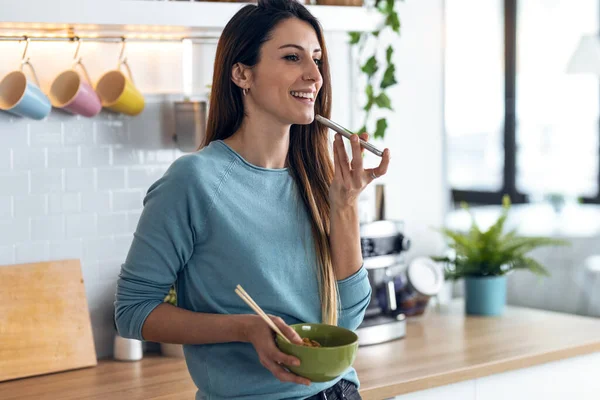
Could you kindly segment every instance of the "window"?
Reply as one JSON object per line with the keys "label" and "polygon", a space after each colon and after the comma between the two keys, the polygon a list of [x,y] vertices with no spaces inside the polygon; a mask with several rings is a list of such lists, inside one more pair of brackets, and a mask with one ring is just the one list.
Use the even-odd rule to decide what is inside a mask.
{"label": "window", "polygon": [[599,139],[598,128],[599,106],[598,78],[593,76],[567,74],[567,65],[583,34],[593,34],[598,32],[598,0],[580,0],[576,2],[565,0],[527,0],[517,2],[517,51],[516,102],[517,120],[516,131],[517,149],[516,187],[519,192],[531,195],[554,193],[591,197],[598,195]]}
{"label": "window", "polygon": [[600,97],[598,76],[567,74],[567,65],[582,35],[599,33],[599,0],[593,0],[485,0],[447,0],[445,12],[446,34],[445,43],[445,117],[448,159],[448,176],[454,200],[485,204],[498,204],[504,192],[510,194],[514,202],[524,202],[528,199],[554,193],[585,197],[587,201],[600,202],[600,150],[599,137]]}
{"label": "window", "polygon": [[451,187],[466,190],[500,191],[503,181],[503,162],[502,140],[504,117],[504,65],[503,0],[467,0],[455,1],[449,0],[446,4],[445,92],[445,111],[448,154],[449,180]]}

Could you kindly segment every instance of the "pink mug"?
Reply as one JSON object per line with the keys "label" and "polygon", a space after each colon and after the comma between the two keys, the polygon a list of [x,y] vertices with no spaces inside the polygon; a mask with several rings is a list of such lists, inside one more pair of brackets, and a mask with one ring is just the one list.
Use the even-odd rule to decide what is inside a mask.
{"label": "pink mug", "polygon": [[[49,97],[53,106],[57,108],[65,110],[73,114],[78,114],[87,117],[92,117],[96,115],[101,111],[102,107],[101,101],[92,87],[90,78],[80,59],[74,63],[73,68],[59,74],[54,80],[50,88]],[[85,80],[83,80],[80,74],[74,68],[79,65],[84,73]]]}

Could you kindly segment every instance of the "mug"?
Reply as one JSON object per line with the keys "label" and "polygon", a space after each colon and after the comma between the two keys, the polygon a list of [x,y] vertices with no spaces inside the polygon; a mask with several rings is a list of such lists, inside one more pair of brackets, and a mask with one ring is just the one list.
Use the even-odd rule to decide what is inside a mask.
{"label": "mug", "polygon": [[[92,117],[96,115],[101,111],[102,107],[100,99],[93,89],[87,71],[81,62],[77,61],[70,70],[65,71],[59,74],[54,80],[51,86],[49,95],[53,106],[71,113],[82,115],[86,117]],[[81,76],[74,68],[79,65],[82,69],[86,80],[84,81]]]}
{"label": "mug", "polygon": [[[10,72],[0,81],[0,110],[6,111],[15,115],[40,120],[48,116],[51,110],[51,103],[47,96],[42,92],[36,73],[29,61],[26,61],[21,64],[21,70]],[[23,70],[23,65],[28,65],[35,80],[35,85],[28,79]]]}
{"label": "mug", "polygon": [[[106,72],[98,81],[96,85],[96,91],[100,98],[103,106],[113,111],[133,116],[137,115],[143,111],[145,104],[144,97],[134,85],[130,68],[126,62],[119,62],[117,69]],[[119,69],[124,64],[128,73],[128,77]]]}
{"label": "mug", "polygon": [[113,356],[115,360],[124,361],[137,361],[143,359],[143,345],[142,341],[136,339],[124,338],[117,334],[116,334],[114,338],[114,345]]}

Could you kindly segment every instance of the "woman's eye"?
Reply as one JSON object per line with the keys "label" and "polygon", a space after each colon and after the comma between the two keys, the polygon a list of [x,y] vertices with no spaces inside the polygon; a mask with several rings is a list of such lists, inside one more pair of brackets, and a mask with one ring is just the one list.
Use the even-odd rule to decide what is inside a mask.
{"label": "woman's eye", "polygon": [[286,59],[291,61],[295,61],[299,60],[299,57],[297,55],[293,54],[294,55],[290,55],[283,57]]}
{"label": "woman's eye", "polygon": [[320,67],[321,65],[322,67],[322,60],[320,59],[314,59],[315,64]]}

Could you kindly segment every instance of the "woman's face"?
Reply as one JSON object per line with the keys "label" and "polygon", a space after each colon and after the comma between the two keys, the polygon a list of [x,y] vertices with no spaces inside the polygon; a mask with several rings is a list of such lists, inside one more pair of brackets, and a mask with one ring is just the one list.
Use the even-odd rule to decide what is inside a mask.
{"label": "woman's face", "polygon": [[323,83],[319,66],[321,62],[321,48],[314,29],[310,24],[295,18],[290,18],[283,21],[275,27],[271,34],[271,38],[261,46],[259,63],[252,69],[252,82],[249,95],[257,108],[271,115],[284,124],[307,124],[312,123],[314,116],[314,106],[316,97]]}

